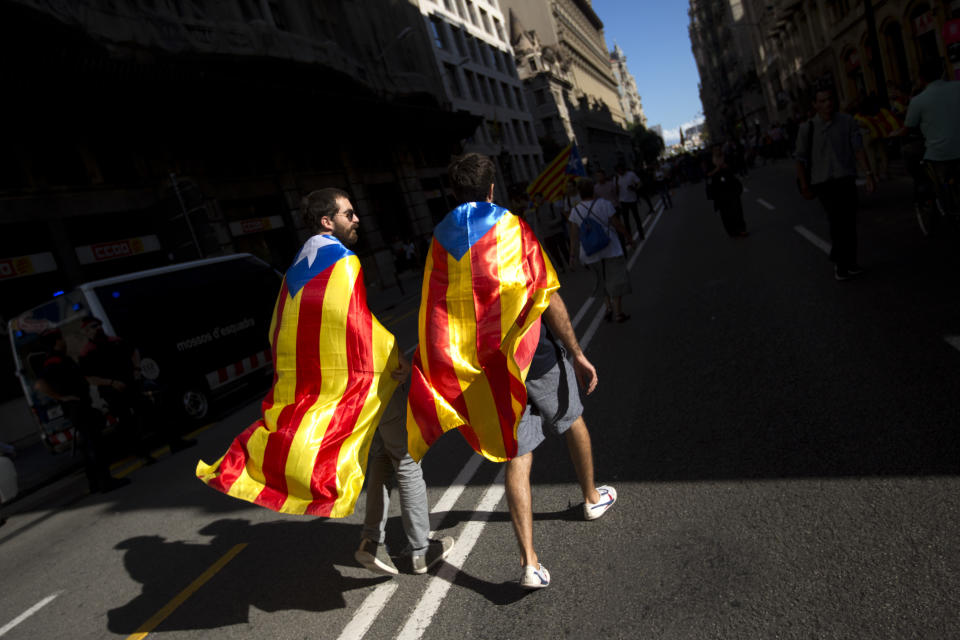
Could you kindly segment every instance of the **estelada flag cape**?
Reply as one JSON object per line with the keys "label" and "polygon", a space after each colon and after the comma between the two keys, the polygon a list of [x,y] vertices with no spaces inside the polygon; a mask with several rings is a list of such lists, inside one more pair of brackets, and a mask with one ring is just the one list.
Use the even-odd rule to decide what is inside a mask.
{"label": "estelada flag cape", "polygon": [[331,235],[316,235],[305,243],[292,267],[285,274],[269,331],[275,372],[273,386],[262,403],[262,418],[246,429],[233,442],[224,456],[211,466],[200,460],[195,473],[205,484],[224,493],[279,512],[344,518],[352,513],[363,483],[370,443],[377,424],[398,383],[389,375],[398,365],[398,352],[394,337],[377,320],[368,308],[359,258]]}
{"label": "estelada flag cape", "polygon": [[550,262],[529,225],[506,210],[488,202],[465,203],[450,212],[436,228],[425,267],[419,316],[419,343],[413,359],[407,418],[408,448],[412,457],[419,462],[431,444],[445,432],[457,428],[473,449],[491,460],[501,462],[517,456],[517,425],[526,405],[525,378],[539,338],[540,318],[559,282]]}

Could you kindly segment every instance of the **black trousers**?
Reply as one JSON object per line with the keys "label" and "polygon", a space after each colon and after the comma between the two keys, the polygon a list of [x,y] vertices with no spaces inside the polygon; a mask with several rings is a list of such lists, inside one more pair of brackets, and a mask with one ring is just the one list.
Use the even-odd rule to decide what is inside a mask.
{"label": "black trousers", "polygon": [[642,223],[642,219],[639,210],[638,201],[629,202],[621,201],[619,211],[619,213],[628,232],[628,236],[632,239],[631,225],[630,221],[632,217],[639,231],[639,238],[644,240],[645,234]]}
{"label": "black trousers", "polygon": [[858,196],[854,176],[829,180],[812,186],[815,192],[827,214],[832,244],[830,259],[842,270],[858,266],[857,245],[857,218]]}

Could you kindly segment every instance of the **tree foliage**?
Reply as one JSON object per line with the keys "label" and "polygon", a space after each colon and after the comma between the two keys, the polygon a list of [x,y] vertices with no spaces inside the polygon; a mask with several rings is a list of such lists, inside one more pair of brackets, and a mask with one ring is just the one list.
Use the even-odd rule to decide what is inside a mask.
{"label": "tree foliage", "polygon": [[630,131],[632,143],[635,155],[637,159],[645,164],[651,164],[656,163],[665,150],[665,144],[663,138],[655,132],[648,129],[640,124],[636,124]]}

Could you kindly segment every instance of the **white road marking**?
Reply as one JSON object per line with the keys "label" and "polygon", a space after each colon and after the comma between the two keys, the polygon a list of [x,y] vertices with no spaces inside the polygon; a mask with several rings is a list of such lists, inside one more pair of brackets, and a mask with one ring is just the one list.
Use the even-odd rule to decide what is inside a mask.
{"label": "white road marking", "polygon": [[[487,489],[474,510],[483,517],[467,522],[460,534],[453,549],[437,573],[430,581],[425,592],[397,636],[398,640],[418,640],[428,628],[442,601],[452,585],[457,573],[474,547],[492,511],[498,505],[504,494],[503,480],[506,466],[502,466],[493,482]],[[339,636],[339,640],[355,639],[360,640],[365,635],[396,590],[397,583],[393,581],[379,585],[363,602]],[[484,459],[478,455],[473,455],[435,505],[431,513],[450,511]],[[602,320],[604,308],[600,307],[580,342],[583,350],[587,349]],[[571,322],[574,328],[587,314],[595,299],[591,295],[580,307]],[[656,210],[656,216],[645,230],[648,235],[657,224],[664,210],[662,200]],[[637,248],[628,265],[631,270],[644,244],[644,240]]]}
{"label": "white road marking", "polygon": [[809,241],[815,246],[820,249],[825,253],[829,254],[831,250],[831,245],[803,226],[799,225],[794,226],[794,230]]}
{"label": "white road marking", "polygon": [[949,335],[944,337],[945,341],[953,347],[959,351],[960,351],[960,335]]}
{"label": "white road marking", "polygon": [[339,640],[358,640],[364,636],[399,586],[397,580],[391,580],[376,587],[373,592],[368,595],[355,613],[352,619],[340,634]]}
{"label": "white road marking", "polygon": [[[645,234],[648,239],[653,230],[662,216],[664,209],[661,202],[657,212],[651,223],[645,227]],[[645,245],[647,240],[643,240],[637,247],[633,255],[628,262],[627,267],[628,271],[632,269],[641,251]]]}
{"label": "white road marking", "polygon": [[574,318],[571,321],[572,326],[575,330],[577,325],[586,314],[590,307],[593,303],[595,299],[593,296],[589,296],[578,311]]}
{"label": "white road marking", "polygon": [[4,635],[25,620],[55,599],[61,592],[59,591],[45,598],[2,627],[0,627],[0,636]]}
{"label": "white road marking", "polygon": [[[394,579],[376,587],[364,600],[340,635],[338,640],[360,640],[373,624],[396,590],[398,584]],[[471,479],[479,468],[483,458],[478,455],[472,455],[449,487],[444,492],[431,511],[431,513],[445,512],[450,510],[455,504]],[[462,534],[454,549],[458,549],[463,542]]]}
{"label": "white road marking", "polygon": [[419,640],[427,629],[447,593],[452,585],[458,571],[463,565],[470,552],[475,545],[487,521],[505,493],[503,482],[506,466],[502,466],[493,483],[486,490],[476,508],[479,515],[479,519],[471,520],[465,525],[455,546],[435,576],[430,579],[429,585],[398,635],[398,640]]}
{"label": "white road marking", "polygon": [[763,199],[757,197],[756,201],[763,206],[769,210],[774,210],[777,208]]}

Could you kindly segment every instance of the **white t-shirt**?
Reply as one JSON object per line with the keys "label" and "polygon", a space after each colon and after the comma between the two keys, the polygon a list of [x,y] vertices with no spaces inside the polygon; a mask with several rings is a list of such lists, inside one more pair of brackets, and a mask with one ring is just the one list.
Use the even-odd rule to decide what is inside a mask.
{"label": "white t-shirt", "polygon": [[627,170],[622,176],[618,175],[614,178],[619,190],[619,200],[622,202],[636,202],[638,198],[637,193],[634,189],[630,188],[635,185],[639,185],[641,181],[635,172]]}
{"label": "white t-shirt", "polygon": [[578,229],[584,218],[588,216],[597,221],[606,228],[610,241],[606,247],[587,257],[581,242],[580,251],[580,261],[584,264],[591,264],[606,258],[611,258],[623,255],[623,252],[616,229],[611,225],[610,220],[616,213],[614,206],[608,201],[602,198],[584,201],[578,204],[573,208],[569,219],[572,224],[576,225]]}

